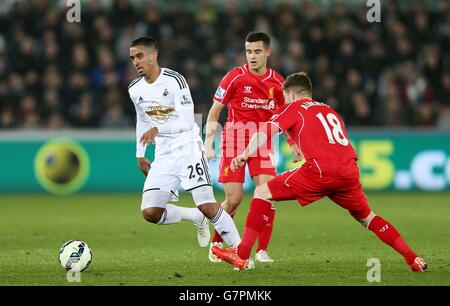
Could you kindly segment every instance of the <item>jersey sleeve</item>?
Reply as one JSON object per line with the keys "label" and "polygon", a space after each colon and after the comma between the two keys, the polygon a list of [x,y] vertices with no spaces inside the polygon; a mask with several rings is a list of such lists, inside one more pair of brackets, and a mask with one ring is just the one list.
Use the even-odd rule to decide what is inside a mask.
{"label": "jersey sleeve", "polygon": [[274,75],[273,77],[275,80],[279,85],[279,91],[278,89],[275,93],[276,104],[277,102],[278,107],[280,107],[284,106],[285,102],[283,92],[283,84],[285,80],[284,79],[281,75],[274,71]]}
{"label": "jersey sleeve", "polygon": [[275,97],[278,107],[282,107],[285,103],[284,96],[282,90],[278,91],[277,90]]}
{"label": "jersey sleeve", "polygon": [[224,105],[226,105],[231,99],[235,90],[236,86],[236,79],[240,76],[244,74],[243,69],[239,67],[231,70],[224,76],[219,85],[217,89],[213,98],[213,100]]}
{"label": "jersey sleeve", "polygon": [[136,113],[136,157],[139,158],[144,157],[145,155],[147,145],[140,144],[140,140],[143,134],[153,127],[151,123],[146,120],[146,116],[144,112],[137,104],[134,100],[130,95],[131,100],[132,100],[135,107]]}
{"label": "jersey sleeve", "polygon": [[276,114],[272,116],[269,122],[275,125],[283,132],[289,130],[292,126],[298,122],[299,118],[297,115],[297,111],[293,103],[289,103],[291,104],[286,105],[278,110]]}

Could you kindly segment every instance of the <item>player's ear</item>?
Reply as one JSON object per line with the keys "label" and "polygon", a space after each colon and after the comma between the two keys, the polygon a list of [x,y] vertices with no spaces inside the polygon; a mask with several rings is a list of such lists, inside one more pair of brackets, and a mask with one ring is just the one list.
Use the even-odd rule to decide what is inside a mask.
{"label": "player's ear", "polygon": [[266,55],[269,57],[271,55],[272,51],[271,47],[270,49],[269,47],[266,51]]}
{"label": "player's ear", "polygon": [[284,91],[285,103],[289,103],[293,101],[294,97],[293,96],[293,91]]}
{"label": "player's ear", "polygon": [[149,52],[150,60],[150,61],[152,64],[156,62],[156,60],[157,54],[155,50],[153,50]]}

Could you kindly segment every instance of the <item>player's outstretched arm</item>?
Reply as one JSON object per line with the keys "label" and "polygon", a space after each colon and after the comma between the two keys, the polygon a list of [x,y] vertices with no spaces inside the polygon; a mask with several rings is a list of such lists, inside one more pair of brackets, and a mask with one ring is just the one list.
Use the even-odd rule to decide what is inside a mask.
{"label": "player's outstretched arm", "polygon": [[215,160],[216,158],[213,146],[214,142],[215,135],[219,126],[219,118],[222,111],[224,107],[224,105],[213,100],[213,104],[208,114],[206,125],[206,132],[205,143],[206,157],[209,161],[209,159]]}
{"label": "player's outstretched arm", "polygon": [[269,121],[265,123],[263,127],[259,129],[259,131],[252,136],[250,140],[248,145],[242,154],[239,155],[242,157],[247,157],[252,156],[257,152],[258,148],[266,144],[269,138],[278,133],[279,133],[279,129],[276,125]]}
{"label": "player's outstretched arm", "polygon": [[247,161],[248,157],[253,155],[257,150],[260,146],[266,143],[268,138],[266,133],[264,131],[260,131],[256,133],[255,133],[250,140],[248,145],[244,151],[238,156],[234,158],[233,159],[231,163],[230,168],[233,172],[237,169],[245,165],[246,160]]}
{"label": "player's outstretched arm", "polygon": [[291,144],[291,148],[294,155],[293,162],[295,163],[300,161],[304,159],[304,157],[303,153],[300,148],[297,144],[293,144],[292,146]]}
{"label": "player's outstretched arm", "polygon": [[293,154],[294,155],[293,162],[298,162],[304,159],[304,156],[300,148],[290,136],[287,131],[284,131],[283,134],[286,138],[287,142],[290,146]]}
{"label": "player's outstretched arm", "polygon": [[270,122],[265,123],[265,127],[261,129],[251,137],[248,145],[244,151],[240,155],[233,159],[230,167],[233,172],[238,168],[243,166],[248,157],[253,156],[259,148],[267,143],[268,139],[279,132],[279,128],[275,125]]}

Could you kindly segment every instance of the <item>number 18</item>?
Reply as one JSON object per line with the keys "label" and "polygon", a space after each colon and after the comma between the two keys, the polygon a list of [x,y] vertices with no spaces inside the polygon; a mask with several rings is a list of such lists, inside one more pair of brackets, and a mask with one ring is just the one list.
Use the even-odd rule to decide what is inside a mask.
{"label": "number 18", "polygon": [[[336,142],[346,147],[349,143],[349,141],[345,136],[340,123],[339,119],[332,113],[328,113],[326,116],[326,120],[322,113],[320,113],[316,115],[318,117],[322,124],[324,128],[328,138],[330,144],[335,144]],[[332,127],[332,131],[331,132],[330,126]]]}

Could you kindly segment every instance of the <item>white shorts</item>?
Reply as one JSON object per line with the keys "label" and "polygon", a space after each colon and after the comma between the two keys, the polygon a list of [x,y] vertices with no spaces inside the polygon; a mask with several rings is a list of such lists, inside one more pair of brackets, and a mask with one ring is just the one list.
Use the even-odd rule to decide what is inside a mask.
{"label": "white shorts", "polygon": [[145,194],[154,191],[162,191],[172,195],[170,200],[178,201],[178,190],[180,186],[186,191],[192,192],[196,206],[207,203],[216,203],[214,196],[212,185],[211,176],[206,158],[204,156],[204,152],[199,150],[188,155],[183,155],[171,156],[167,158],[159,158],[152,163],[143,188],[143,197],[141,209],[152,207],[165,207],[167,200],[151,199]]}

